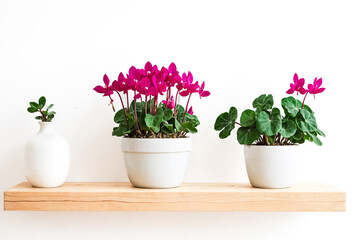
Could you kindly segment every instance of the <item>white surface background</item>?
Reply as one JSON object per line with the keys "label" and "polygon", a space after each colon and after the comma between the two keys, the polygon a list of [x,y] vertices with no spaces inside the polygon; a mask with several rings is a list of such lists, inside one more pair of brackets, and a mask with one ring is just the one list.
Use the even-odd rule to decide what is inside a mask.
{"label": "white surface background", "polygon": [[310,82],[316,77],[322,77],[326,91],[315,99],[309,97],[307,103],[315,110],[319,126],[327,134],[322,148],[309,143],[303,145],[298,178],[299,182],[325,182],[347,191],[347,211],[343,213],[190,213],[62,212],[0,212],[0,240],[23,239],[208,239],[360,239],[358,230],[359,204],[359,130],[358,89],[360,58],[360,5],[355,1],[177,1],[6,1],[0,0],[0,104],[1,108],[0,129],[0,193],[23,180],[23,158],[25,142],[39,129],[34,117],[25,111],[29,102],[44,94],[54,104],[56,131],[71,143],[72,159],[69,181],[127,181],[118,138],[111,136],[113,114],[107,100],[91,90],[101,82],[105,72],[114,80],[120,71],[127,71],[131,64],[141,68],[148,60],[161,66],[175,62],[181,71],[192,71],[196,80],[204,81],[213,95],[200,101],[196,97],[192,102],[201,122],[199,133],[193,136],[193,149],[186,181],[247,181],[242,146],[238,145],[234,133],[228,140],[219,140],[213,126],[216,116],[233,105],[242,110],[250,107],[253,99],[263,93],[273,93],[277,107],[296,72]]}

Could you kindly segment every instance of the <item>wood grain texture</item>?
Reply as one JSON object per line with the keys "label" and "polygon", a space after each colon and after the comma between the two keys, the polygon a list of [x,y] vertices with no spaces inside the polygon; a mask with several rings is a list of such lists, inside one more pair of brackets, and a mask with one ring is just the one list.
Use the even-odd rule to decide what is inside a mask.
{"label": "wood grain texture", "polygon": [[253,188],[249,185],[242,183],[184,183],[180,188],[166,189],[142,189],[132,187],[130,183],[112,183],[108,182],[90,183],[66,183],[62,186],[57,188],[34,188],[24,182],[4,192],[4,210],[27,211],[345,211],[345,193],[327,185],[310,183],[296,184],[291,188],[283,189],[265,189]]}

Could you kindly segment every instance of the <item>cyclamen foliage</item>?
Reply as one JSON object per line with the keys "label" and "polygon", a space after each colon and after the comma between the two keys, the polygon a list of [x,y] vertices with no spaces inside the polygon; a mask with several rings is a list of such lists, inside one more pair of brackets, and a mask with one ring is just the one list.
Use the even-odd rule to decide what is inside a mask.
{"label": "cyclamen foliage", "polygon": [[307,140],[320,146],[323,144],[318,137],[319,135],[325,137],[325,134],[318,128],[314,113],[309,106],[304,104],[306,98],[309,93],[315,95],[324,91],[326,88],[320,88],[322,84],[322,78],[314,80],[313,84],[309,84],[307,89],[304,88],[305,81],[302,77],[300,80],[295,72],[293,79],[293,83],[290,84],[290,89],[285,93],[292,94],[295,92],[305,95],[303,101],[298,100],[291,96],[282,99],[281,104],[285,115],[281,115],[280,109],[273,106],[273,97],[271,94],[267,95],[263,94],[254,100],[252,105],[255,110],[248,109],[242,112],[240,119],[240,123],[236,121],[238,113],[236,107],[231,107],[229,111],[221,114],[216,120],[214,127],[215,130],[220,131],[219,138],[226,138],[230,135],[236,124],[240,126],[237,132],[237,139],[239,143],[248,145],[252,144],[261,145],[281,145],[302,144]]}
{"label": "cyclamen foliage", "polygon": [[[175,64],[171,63],[168,68],[163,67],[159,70],[157,66],[147,62],[143,69],[138,69],[132,66],[127,74],[120,73],[117,80],[114,80],[110,85],[110,80],[106,74],[103,77],[104,86],[95,86],[95,91],[110,99],[110,103],[115,111],[112,95],[118,95],[122,109],[116,112],[113,121],[119,125],[113,129],[112,136],[123,136],[137,138],[176,138],[185,137],[187,133],[197,133],[196,128],[200,123],[197,117],[193,113],[193,108],[188,105],[193,94],[199,94],[200,98],[209,96],[210,92],[205,90],[205,81],[200,86],[197,81],[194,84],[192,74],[189,70],[188,74],[184,73],[180,76]],[[179,104],[181,97],[186,99],[186,108]]]}
{"label": "cyclamen foliage", "polygon": [[40,120],[43,122],[51,122],[51,121],[54,117],[56,113],[57,112],[52,111],[48,111],[53,107],[53,104],[51,104],[45,109],[47,110],[43,110],[45,106],[46,102],[46,98],[43,96],[39,98],[38,103],[34,102],[30,102],[30,107],[27,108],[27,111],[31,113],[39,112],[40,114],[40,116],[36,116],[35,119]]}

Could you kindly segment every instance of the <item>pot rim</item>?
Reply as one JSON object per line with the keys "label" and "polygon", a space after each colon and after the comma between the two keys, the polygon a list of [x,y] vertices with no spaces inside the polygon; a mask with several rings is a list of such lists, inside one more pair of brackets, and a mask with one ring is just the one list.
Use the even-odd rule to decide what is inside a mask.
{"label": "pot rim", "polygon": [[249,147],[296,147],[300,146],[300,144],[284,145],[256,145],[252,144],[248,145],[245,144],[244,146]]}

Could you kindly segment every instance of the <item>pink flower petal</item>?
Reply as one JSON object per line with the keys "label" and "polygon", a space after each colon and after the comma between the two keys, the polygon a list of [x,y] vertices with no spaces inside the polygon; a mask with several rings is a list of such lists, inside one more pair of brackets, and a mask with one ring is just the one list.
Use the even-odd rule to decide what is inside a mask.
{"label": "pink flower petal", "polygon": [[104,73],[103,80],[103,81],[107,87],[109,85],[110,81],[107,75],[105,74]]}
{"label": "pink flower petal", "polygon": [[138,99],[141,98],[141,94],[139,93],[135,95],[134,98],[134,99]]}
{"label": "pink flower petal", "polygon": [[320,88],[316,90],[316,93],[321,93],[326,89],[324,88]]}
{"label": "pink flower petal", "polygon": [[192,115],[193,115],[193,110],[192,106],[191,106],[188,111],[189,114]]}
{"label": "pink flower petal", "polygon": [[105,93],[106,92],[105,88],[99,85],[97,86],[92,90],[94,90],[99,93]]}
{"label": "pink flower petal", "polygon": [[295,84],[297,84],[298,78],[298,76],[296,72],[293,77],[293,80]]}
{"label": "pink flower petal", "polygon": [[169,66],[169,72],[173,75],[175,75],[177,73],[177,69],[175,64],[172,62]]}
{"label": "pink flower petal", "polygon": [[191,72],[189,70],[188,75],[188,79],[187,79],[189,83],[192,83],[193,81],[193,76]]}
{"label": "pink flower petal", "polygon": [[148,61],[145,65],[145,71],[148,72],[148,71],[151,72],[153,68],[151,63]]}
{"label": "pink flower petal", "polygon": [[189,91],[187,90],[180,92],[179,94],[184,97],[189,95]]}
{"label": "pink flower petal", "polygon": [[201,95],[202,97],[206,97],[210,95],[210,92],[208,91],[204,91]]}
{"label": "pink flower petal", "polygon": [[305,80],[306,79],[302,78],[298,80],[297,86],[300,87],[304,86],[305,82]]}
{"label": "pink flower petal", "polygon": [[285,92],[288,94],[293,94],[294,93],[294,89],[291,88]]}

